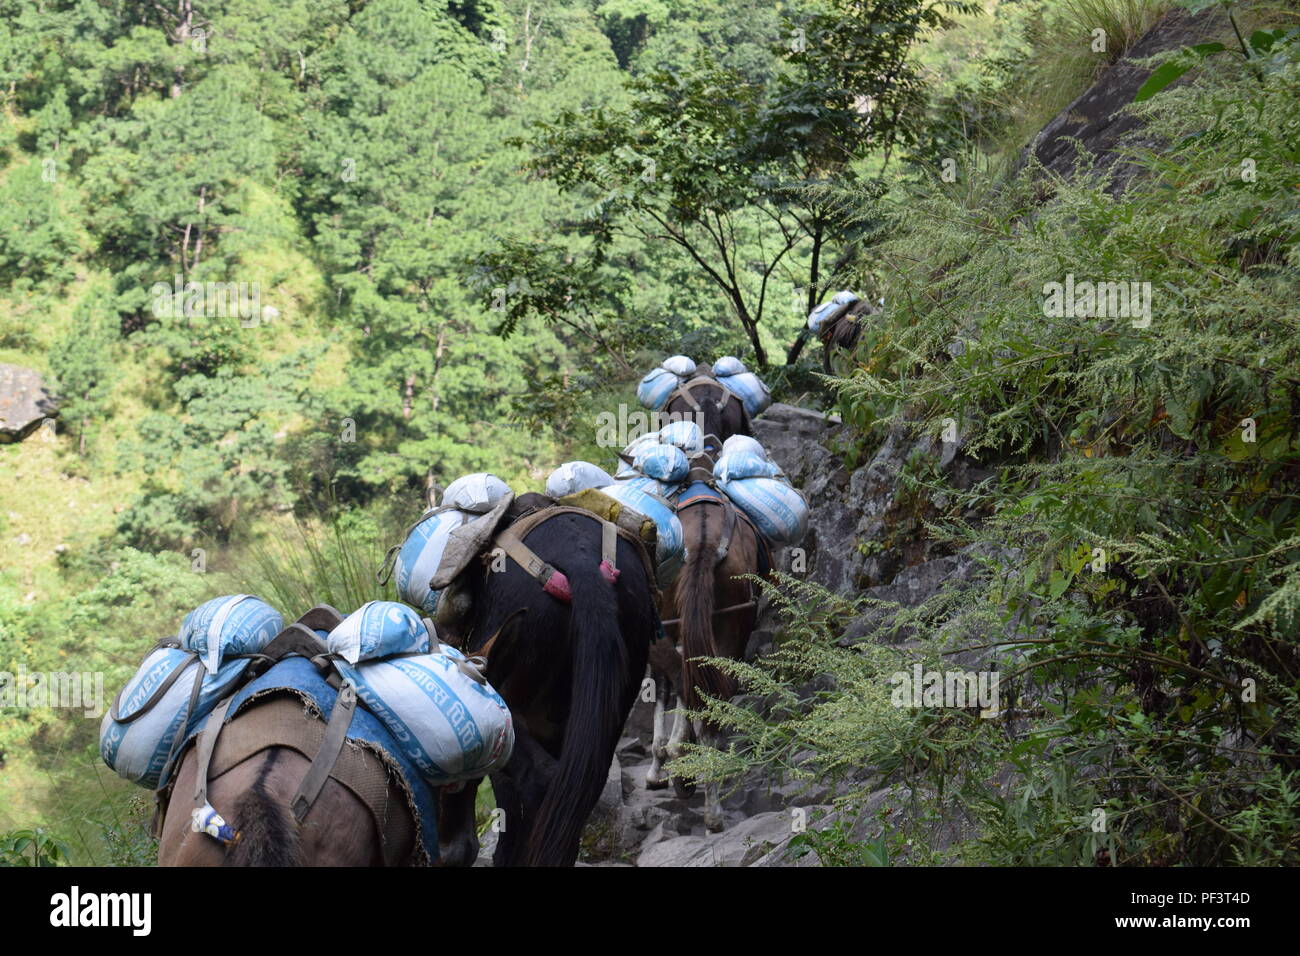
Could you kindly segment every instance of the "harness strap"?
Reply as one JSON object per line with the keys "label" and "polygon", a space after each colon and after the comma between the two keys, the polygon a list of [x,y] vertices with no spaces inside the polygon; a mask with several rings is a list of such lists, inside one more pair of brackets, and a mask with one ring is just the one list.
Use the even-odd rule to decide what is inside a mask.
{"label": "harness strap", "polygon": [[[130,723],[145,715],[161,700],[191,663],[198,660],[198,652],[189,651],[190,661],[185,664],[174,669],[149,698],[137,711],[125,718],[120,715],[119,708],[122,695],[126,688],[122,688],[115,697],[110,709],[110,718],[114,721],[120,723]],[[178,646],[175,642],[169,639],[163,639],[156,644],[154,649]]]}
{"label": "harness strap", "polygon": [[727,556],[736,524],[736,507],[726,500],[723,504],[724,510],[724,522],[723,531],[715,555],[715,564],[721,564]]}
{"label": "harness strap", "polygon": [[540,583],[545,591],[560,600],[567,602],[571,600],[567,577],[540,557],[525,545],[512,528],[508,528],[497,536],[496,542],[506,555]]}
{"label": "harness strap", "polygon": [[[170,775],[171,769],[180,749],[181,742],[186,738],[186,730],[189,724],[190,716],[194,712],[201,694],[206,670],[201,665],[196,669],[192,689],[181,721],[177,728],[163,766],[162,776],[165,778]],[[184,669],[188,669],[194,665],[186,664]]]}
{"label": "harness strap", "polygon": [[602,519],[602,560],[600,566],[603,575],[610,584],[616,583],[620,574],[617,564],[617,527],[613,523]]}
{"label": "harness strap", "polygon": [[320,747],[290,804],[290,808],[297,822],[301,825],[332,771],[342,749],[357,703],[356,692],[350,683],[345,683],[338,692]]}
{"label": "harness strap", "polygon": [[[716,617],[726,614],[746,610],[757,606],[757,600],[751,600],[746,602],[718,609],[713,612],[713,616]],[[680,624],[682,618],[676,618],[672,619],[663,619],[661,623],[666,626]]]}
{"label": "harness strap", "polygon": [[207,791],[210,763],[217,739],[224,724],[225,717],[234,699],[233,695],[221,701],[214,709],[206,721],[197,741],[197,765],[195,806],[201,808],[208,804]]}

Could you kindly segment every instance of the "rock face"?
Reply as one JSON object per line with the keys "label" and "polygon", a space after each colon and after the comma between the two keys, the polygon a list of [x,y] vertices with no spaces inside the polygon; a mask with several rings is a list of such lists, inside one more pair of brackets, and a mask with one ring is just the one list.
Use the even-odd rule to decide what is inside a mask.
{"label": "rock face", "polygon": [[[1136,172],[1136,168],[1121,160],[1121,139],[1134,146],[1134,136],[1140,134],[1142,121],[1124,110],[1153,70],[1136,66],[1134,62],[1164,52],[1172,52],[1202,41],[1225,26],[1225,20],[1215,7],[1194,15],[1175,9],[1157,23],[1118,61],[1107,68],[1092,86],[1063,110],[1044,127],[1029,148],[1047,170],[1067,178],[1075,175],[1079,160],[1079,145],[1095,156],[1088,168],[1091,173],[1113,171],[1112,192],[1121,193]],[[1191,80],[1189,75],[1176,82]]]}
{"label": "rock face", "polygon": [[[810,505],[810,530],[800,547],[806,552],[809,579],[833,591],[849,595],[890,582],[901,569],[938,557],[922,530],[922,521],[936,516],[945,502],[932,502],[908,490],[899,478],[906,467],[930,468],[948,477],[956,487],[967,488],[990,475],[960,453],[961,441],[943,442],[920,423],[896,425],[867,462],[850,473],[835,447],[845,439],[844,427],[817,412],[776,403],[754,422],[755,435],[804,495]],[[777,554],[777,567],[788,571],[793,563],[789,548]]]}
{"label": "rock face", "polygon": [[57,416],[57,404],[53,396],[48,392],[40,375],[28,368],[0,363],[0,443],[20,442],[39,429],[43,420]]}

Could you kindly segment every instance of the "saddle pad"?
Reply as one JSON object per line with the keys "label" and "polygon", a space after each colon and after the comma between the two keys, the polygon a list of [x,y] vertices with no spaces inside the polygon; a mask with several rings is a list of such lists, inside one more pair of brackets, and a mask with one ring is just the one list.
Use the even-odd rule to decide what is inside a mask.
{"label": "saddle pad", "polygon": [[[381,752],[387,765],[400,773],[402,785],[417,826],[417,865],[430,865],[438,861],[437,812],[436,794],[423,780],[417,767],[407,757],[378,718],[359,706],[353,715],[346,739]],[[290,692],[313,707],[326,719],[332,711],[337,694],[307,658],[292,656],[285,659],[238,691],[227,713],[227,722],[253,702],[269,694]],[[201,728],[195,728],[186,744],[192,742]]]}

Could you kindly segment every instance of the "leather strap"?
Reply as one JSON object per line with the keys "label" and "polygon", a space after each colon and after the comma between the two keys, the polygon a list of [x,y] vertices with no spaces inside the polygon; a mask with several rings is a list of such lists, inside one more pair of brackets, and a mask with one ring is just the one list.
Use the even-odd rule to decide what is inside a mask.
{"label": "leather strap", "polygon": [[233,695],[221,701],[210,714],[197,740],[197,762],[195,806],[202,808],[208,804],[207,791],[210,763],[217,739],[224,724],[225,717],[234,699]]}
{"label": "leather strap", "polygon": [[332,771],[342,749],[357,703],[356,693],[351,684],[345,683],[339,690],[320,747],[290,804],[290,808],[297,822],[302,824]]}
{"label": "leather strap", "polygon": [[190,717],[194,712],[201,694],[206,670],[198,660],[197,654],[194,662],[185,665],[183,669],[187,670],[192,667],[196,670],[190,696],[187,702],[183,717],[177,729],[163,766],[162,777],[167,778],[170,774],[173,763],[179,753],[181,744],[187,737],[186,731],[189,724]]}
{"label": "leather strap", "polygon": [[[132,714],[123,718],[119,712],[120,700],[126,688],[122,688],[115,697],[110,709],[110,719],[119,723],[131,723],[150,711],[161,699],[193,662],[198,660],[198,652],[189,651],[190,660],[174,669],[143,705]],[[169,647],[177,647],[177,643],[170,639],[164,639],[156,644],[154,650]]]}
{"label": "leather strap", "polygon": [[557,570],[538,556],[524,544],[511,527],[497,536],[496,543],[506,554],[528,573],[539,581],[544,587]]}
{"label": "leather strap", "polygon": [[727,501],[723,502],[724,518],[723,532],[719,541],[715,555],[715,564],[720,564],[727,556],[736,524],[736,509],[734,505]]}
{"label": "leather strap", "polygon": [[608,563],[612,571],[617,571],[617,526],[610,522],[602,519],[602,561]]}

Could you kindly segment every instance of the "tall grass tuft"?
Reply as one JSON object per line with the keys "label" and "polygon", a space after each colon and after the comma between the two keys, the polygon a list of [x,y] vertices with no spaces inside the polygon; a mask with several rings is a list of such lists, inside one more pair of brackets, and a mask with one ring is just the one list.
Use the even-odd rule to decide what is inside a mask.
{"label": "tall grass tuft", "polygon": [[398,532],[366,513],[347,511],[312,520],[297,520],[283,533],[251,542],[231,575],[237,590],[258,595],[281,611],[287,620],[292,620],[317,604],[329,604],[346,615],[368,601],[392,599],[391,592],[377,583],[375,573],[382,561],[390,538],[395,539]]}

